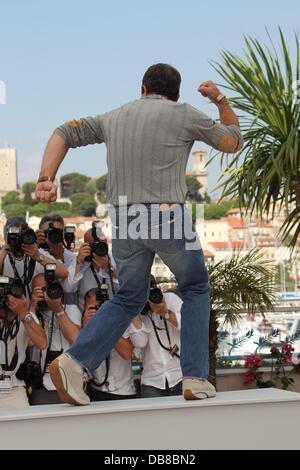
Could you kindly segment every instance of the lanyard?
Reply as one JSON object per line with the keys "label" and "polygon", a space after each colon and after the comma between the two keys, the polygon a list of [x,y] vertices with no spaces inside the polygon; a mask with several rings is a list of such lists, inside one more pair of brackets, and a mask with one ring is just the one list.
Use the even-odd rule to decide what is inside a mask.
{"label": "lanyard", "polygon": [[105,359],[106,371],[104,380],[100,383],[97,382],[93,377],[92,382],[95,386],[101,387],[100,386],[106,385],[109,373],[110,363],[110,356],[107,356]]}
{"label": "lanyard", "polygon": [[14,259],[10,252],[8,254],[9,260],[15,276],[18,280],[20,280],[27,290],[29,296],[31,299],[31,292],[29,286],[30,283],[32,279],[34,272],[36,261],[32,259],[30,259],[28,264],[28,258],[29,257],[25,256],[24,261],[24,267],[23,276],[21,277],[16,267]]}
{"label": "lanyard", "polygon": [[[43,377],[45,373],[47,368],[48,362],[48,358],[50,354],[53,337],[54,327],[54,319],[55,315],[53,311],[52,313],[51,320],[50,334],[49,335],[48,346],[45,357],[45,361],[44,366],[42,371],[42,375]],[[43,328],[45,328],[45,322],[43,316],[43,315],[40,311],[39,313],[39,317],[41,320]],[[60,328],[59,330],[61,345],[61,352],[63,351]],[[40,352],[40,361],[42,354],[40,350]]]}
{"label": "lanyard", "polygon": [[[90,268],[92,272],[94,277],[97,284],[98,289],[101,290],[101,284],[97,273],[94,267],[91,262],[90,267]],[[111,287],[113,295],[115,294],[115,290],[113,281],[112,276],[111,270],[111,266],[109,258],[108,257],[109,263],[109,267],[108,272],[110,280]]]}
{"label": "lanyard", "polygon": [[[167,336],[169,344],[169,348],[163,345],[159,335],[158,330],[162,330],[162,328],[159,328],[155,323],[152,317],[152,315],[147,314],[148,318],[150,319],[154,329],[155,334],[159,344],[162,348],[170,353],[171,353],[173,349],[172,345],[168,328],[167,322],[164,318],[164,323]],[[175,356],[180,359],[180,355],[175,352],[172,355],[172,357]]]}
{"label": "lanyard", "polygon": [[[15,317],[12,322],[8,322],[7,319],[3,319],[1,323],[0,332],[0,338],[4,345],[5,349],[5,364],[1,364],[3,371],[14,371],[17,365],[18,361],[17,335],[19,331],[20,323],[19,318]],[[8,358],[8,342],[13,339],[16,339],[15,344],[15,352],[9,365]]]}

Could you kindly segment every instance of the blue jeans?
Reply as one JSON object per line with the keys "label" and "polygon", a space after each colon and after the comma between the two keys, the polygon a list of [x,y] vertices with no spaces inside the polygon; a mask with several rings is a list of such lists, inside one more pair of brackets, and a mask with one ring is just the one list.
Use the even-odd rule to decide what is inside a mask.
{"label": "blue jeans", "polygon": [[[117,265],[120,289],[112,299],[104,303],[85,327],[68,351],[72,357],[76,360],[89,372],[97,368],[113,348],[135,316],[141,312],[148,299],[150,283],[150,271],[156,252],[175,275],[183,302],[181,313],[181,341],[180,360],[183,377],[208,378],[209,361],[208,344],[210,307],[209,298],[210,293],[209,282],[202,249],[192,250],[186,249],[187,238],[184,234],[180,239],[176,239],[172,229],[169,240],[159,236],[159,239],[153,239],[148,231],[148,237],[140,239],[121,239],[119,226],[121,219],[121,214],[117,224],[116,238],[112,240],[112,252]],[[177,205],[174,211],[176,220],[177,215],[186,211],[182,205]],[[127,221],[128,227],[133,219],[129,217]],[[151,213],[149,208],[146,217]],[[161,222],[160,228],[165,224]]]}

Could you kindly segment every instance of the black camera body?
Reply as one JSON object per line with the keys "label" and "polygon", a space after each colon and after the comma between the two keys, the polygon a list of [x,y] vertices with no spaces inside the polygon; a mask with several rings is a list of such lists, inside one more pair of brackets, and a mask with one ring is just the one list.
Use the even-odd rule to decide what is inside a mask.
{"label": "black camera body", "polygon": [[161,290],[157,287],[152,287],[154,288],[150,288],[149,299],[152,303],[157,304],[158,304],[162,303],[163,299],[163,294]]}
{"label": "black camera body", "polygon": [[17,256],[23,256],[23,252],[22,247],[23,244],[28,245],[32,245],[37,242],[37,238],[35,232],[26,224],[19,227],[15,227],[13,226],[8,228],[7,237],[7,243],[10,248],[12,253]]}
{"label": "black camera body", "polygon": [[98,256],[106,256],[108,253],[108,246],[107,242],[103,241],[95,241],[90,244],[91,248],[92,254],[96,254]]}
{"label": "black camera body", "polygon": [[157,285],[155,277],[152,275],[151,274],[150,288],[149,297],[149,301],[150,301],[155,304],[160,304],[163,300],[163,293],[159,287]]}
{"label": "black camera body", "polygon": [[61,228],[57,228],[55,227],[53,222],[49,222],[49,224],[48,228],[44,230],[44,233],[46,238],[50,243],[55,244],[59,244],[63,242],[64,234],[64,230]]}
{"label": "black camera body", "polygon": [[34,361],[25,361],[25,362],[21,364],[16,374],[16,376],[19,380],[23,380],[25,382],[26,386],[40,385],[42,384],[43,376],[41,369],[40,364]]}
{"label": "black camera body", "polygon": [[[47,285],[42,288],[43,292],[46,292],[47,296],[51,299],[57,299],[62,298],[63,294],[63,289],[61,285],[56,281],[55,276],[56,265],[54,264],[55,263],[51,264],[50,263],[45,265],[45,271],[44,273],[47,284]],[[44,300],[38,303],[40,307],[45,306]]]}
{"label": "black camera body", "polygon": [[108,284],[107,286],[106,282],[102,282],[101,286],[96,290],[96,299],[98,303],[99,301],[99,306],[103,304],[105,302],[109,300],[109,295]]}
{"label": "black camera body", "polygon": [[11,295],[17,298],[20,298],[25,294],[24,287],[21,280],[16,279],[12,279],[8,277],[4,276],[0,276],[0,307],[4,307],[6,304],[8,295]]}
{"label": "black camera body", "polygon": [[108,245],[106,241],[102,240],[100,240],[97,234],[97,229],[102,227],[102,223],[98,221],[94,221],[92,224],[92,234],[94,241],[90,244],[91,250],[91,256],[87,256],[84,261],[92,261],[92,254],[94,254],[98,256],[103,257],[108,255]]}

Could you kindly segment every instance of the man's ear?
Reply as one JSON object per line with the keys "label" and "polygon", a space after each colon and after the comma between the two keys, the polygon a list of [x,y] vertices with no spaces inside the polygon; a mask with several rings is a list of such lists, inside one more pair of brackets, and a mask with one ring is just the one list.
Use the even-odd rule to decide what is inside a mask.
{"label": "man's ear", "polygon": [[148,95],[148,91],[145,85],[142,84],[141,88],[141,92],[142,96],[146,96]]}

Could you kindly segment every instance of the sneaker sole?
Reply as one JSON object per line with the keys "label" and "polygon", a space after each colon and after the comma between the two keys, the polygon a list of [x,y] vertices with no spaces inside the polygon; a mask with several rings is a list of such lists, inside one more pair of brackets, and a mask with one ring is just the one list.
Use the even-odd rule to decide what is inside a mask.
{"label": "sneaker sole", "polygon": [[190,389],[186,389],[188,390],[185,390],[183,395],[185,400],[201,400],[209,398],[212,398],[216,396],[215,394],[213,395],[209,395],[205,392],[199,392],[197,393],[201,393],[206,396],[204,396],[200,397],[194,394],[193,393]]}
{"label": "sneaker sole", "polygon": [[61,375],[61,369],[59,365],[59,358],[57,358],[50,364],[49,369],[49,371],[51,379],[56,388],[58,394],[62,402],[78,406],[83,405],[83,404],[77,401],[71,396],[68,394],[64,386],[64,384]]}

